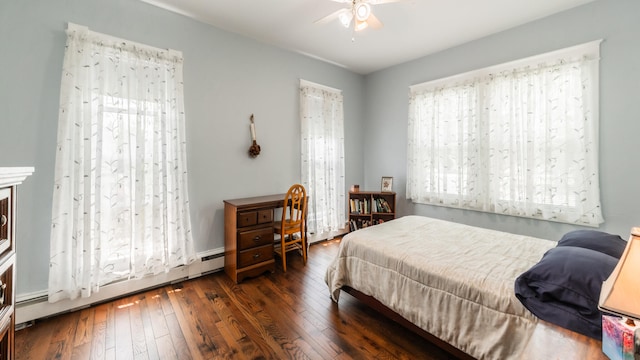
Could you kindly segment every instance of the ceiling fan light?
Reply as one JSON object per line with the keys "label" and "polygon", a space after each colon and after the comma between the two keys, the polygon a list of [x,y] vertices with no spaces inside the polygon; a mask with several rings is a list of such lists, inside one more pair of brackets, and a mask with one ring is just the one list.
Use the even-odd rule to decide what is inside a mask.
{"label": "ceiling fan light", "polygon": [[367,22],[363,21],[356,21],[355,25],[354,27],[355,31],[360,31],[366,29],[368,26]]}
{"label": "ceiling fan light", "polygon": [[351,21],[353,17],[353,14],[349,12],[344,12],[339,15],[339,20],[344,27],[347,28],[350,26]]}
{"label": "ceiling fan light", "polygon": [[363,22],[367,20],[371,13],[371,8],[369,4],[365,2],[359,2],[355,7],[355,15],[357,20]]}

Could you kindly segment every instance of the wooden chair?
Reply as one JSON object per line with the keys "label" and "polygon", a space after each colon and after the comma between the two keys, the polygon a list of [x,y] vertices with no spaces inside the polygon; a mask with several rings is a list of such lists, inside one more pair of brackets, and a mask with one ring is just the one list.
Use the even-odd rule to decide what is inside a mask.
{"label": "wooden chair", "polygon": [[[280,235],[280,244],[274,243],[274,252],[280,256],[282,260],[283,271],[286,272],[286,252],[294,250],[300,250],[302,255],[304,264],[306,265],[307,255],[307,238],[305,228],[307,198],[305,188],[299,184],[294,184],[288,191],[284,199],[282,217],[281,221],[273,222],[274,232]],[[299,234],[298,238],[293,235]]]}

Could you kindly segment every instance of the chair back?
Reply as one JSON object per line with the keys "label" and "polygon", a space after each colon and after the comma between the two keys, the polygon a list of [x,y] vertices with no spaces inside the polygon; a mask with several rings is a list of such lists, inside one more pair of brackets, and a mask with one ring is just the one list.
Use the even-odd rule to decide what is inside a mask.
{"label": "chair back", "polygon": [[294,184],[289,189],[284,199],[282,222],[282,226],[284,227],[286,222],[287,227],[293,227],[302,224],[305,219],[306,213],[307,197],[305,188],[300,184]]}

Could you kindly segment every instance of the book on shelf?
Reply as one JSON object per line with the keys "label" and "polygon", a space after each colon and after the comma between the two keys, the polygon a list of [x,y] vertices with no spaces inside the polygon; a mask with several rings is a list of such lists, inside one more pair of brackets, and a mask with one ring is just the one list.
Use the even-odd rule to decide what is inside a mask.
{"label": "book on shelf", "polygon": [[382,198],[383,208],[384,206],[385,212],[390,213],[392,212],[392,210],[389,204],[386,200]]}
{"label": "book on shelf", "polygon": [[350,212],[354,214],[370,214],[371,212],[371,205],[369,199],[365,198],[365,199],[352,198],[354,199],[350,199]]}
{"label": "book on shelf", "polygon": [[353,219],[351,219],[349,223],[350,229],[350,231],[353,231],[371,226],[383,222],[378,220],[380,220],[381,219],[373,220]]}
{"label": "book on shelf", "polygon": [[374,212],[383,213],[389,213],[393,212],[391,207],[387,201],[383,198],[378,198],[374,199],[375,208]]}

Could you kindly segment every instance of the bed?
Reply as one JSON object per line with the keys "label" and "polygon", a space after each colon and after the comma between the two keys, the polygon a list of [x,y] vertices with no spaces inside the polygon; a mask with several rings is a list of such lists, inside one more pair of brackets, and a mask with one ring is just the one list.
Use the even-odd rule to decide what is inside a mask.
{"label": "bed", "polygon": [[[606,359],[601,350],[601,343],[593,336],[587,336],[540,319],[534,313],[539,302],[525,305],[529,295],[515,294],[514,284],[535,268],[557,250],[559,242],[480,228],[419,216],[407,216],[350,233],[343,238],[339,252],[328,268],[325,279],[333,300],[338,303],[342,291],[347,292],[420,334],[460,358],[497,359]],[[585,314],[583,308],[575,313]]]}

